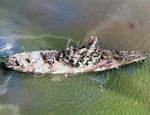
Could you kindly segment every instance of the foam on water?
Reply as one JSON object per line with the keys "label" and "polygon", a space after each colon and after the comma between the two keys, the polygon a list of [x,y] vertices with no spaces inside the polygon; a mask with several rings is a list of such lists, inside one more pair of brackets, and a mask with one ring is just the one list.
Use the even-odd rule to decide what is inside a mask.
{"label": "foam on water", "polygon": [[8,110],[4,113],[7,114],[7,111],[9,115],[9,109],[11,111],[11,115],[19,115],[19,106],[17,105],[18,106],[11,104],[7,104],[3,105],[0,105],[0,114],[1,112],[1,111],[6,110]]}
{"label": "foam on water", "polygon": [[0,85],[0,95],[2,95],[6,93],[8,89],[7,87],[8,83],[11,78],[11,74],[5,81],[3,85]]}
{"label": "foam on water", "polygon": [[6,44],[2,46],[1,45],[2,49],[1,48],[0,52],[7,50],[9,50],[14,46],[10,43],[7,43],[9,44]]}
{"label": "foam on water", "polygon": [[98,74],[99,72],[98,73],[94,73],[88,76],[90,79],[95,81],[99,84],[103,84],[107,82],[107,79],[108,81],[110,77],[109,76],[109,72],[105,73],[101,74],[103,73]]}
{"label": "foam on water", "polygon": [[6,36],[0,36],[0,42],[1,40],[0,45],[0,56],[4,56],[13,54],[14,52],[15,54],[15,48],[19,47],[17,46],[19,45],[15,42],[16,41],[10,38],[12,37]]}

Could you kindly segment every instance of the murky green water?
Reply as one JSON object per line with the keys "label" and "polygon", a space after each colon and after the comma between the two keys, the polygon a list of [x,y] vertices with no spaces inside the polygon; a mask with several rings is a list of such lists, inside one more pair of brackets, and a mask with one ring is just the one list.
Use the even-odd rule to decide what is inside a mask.
{"label": "murky green water", "polygon": [[[7,2],[0,2],[5,4],[0,8],[4,10],[0,12],[1,16],[0,24],[1,28],[0,39],[0,115],[149,115],[150,113],[150,83],[149,85],[150,77],[150,57],[148,56],[146,60],[141,62],[123,66],[118,69],[109,70],[109,71],[71,75],[46,75],[40,78],[35,78],[33,75],[12,71],[4,67],[3,61],[2,57],[8,55],[16,53],[22,45],[27,51],[42,50],[64,49],[68,40],[71,39],[71,45],[74,46],[81,40],[85,43],[92,34],[99,37],[99,44],[103,49],[132,50],[140,50],[150,52],[149,18],[150,14],[147,10],[149,9],[148,1],[143,0],[142,3],[136,0],[132,2],[121,0],[109,0],[106,2],[102,0],[97,0],[93,2],[89,1],[74,1],[70,2],[66,1],[38,1],[34,2],[18,1],[9,1]],[[103,86],[102,90],[98,89],[98,84]],[[129,9],[125,9],[127,5]]]}

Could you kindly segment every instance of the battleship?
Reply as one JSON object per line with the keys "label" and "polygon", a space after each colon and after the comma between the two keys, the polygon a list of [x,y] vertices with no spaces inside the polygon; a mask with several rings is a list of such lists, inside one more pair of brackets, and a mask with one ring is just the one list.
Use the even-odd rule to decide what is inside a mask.
{"label": "battleship", "polygon": [[78,73],[91,72],[102,71],[120,67],[120,66],[132,63],[133,62],[137,62],[146,59],[147,55],[146,52],[142,51],[128,51],[108,50],[104,50],[99,47],[98,42],[98,38],[94,36],[92,36],[90,41],[86,44],[81,44],[81,42],[78,43],[80,44],[77,44],[76,48],[69,46],[70,42],[70,38],[65,49],[63,50],[51,50],[35,51],[19,53],[5,57],[4,58],[4,62],[6,67],[16,71],[24,72],[33,74],[37,77],[44,76],[42,75],[49,74],[61,74],[74,73],[74,74]]}

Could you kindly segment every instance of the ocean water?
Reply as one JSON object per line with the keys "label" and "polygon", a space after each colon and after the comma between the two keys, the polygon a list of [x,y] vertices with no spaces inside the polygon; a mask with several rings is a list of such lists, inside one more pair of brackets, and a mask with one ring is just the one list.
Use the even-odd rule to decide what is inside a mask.
{"label": "ocean water", "polygon": [[[17,53],[19,49],[23,46],[26,51],[43,50],[64,49],[69,39],[71,39],[70,45],[75,47],[78,42],[81,41],[86,43],[90,38],[93,35],[98,37],[100,47],[104,49],[131,50],[138,50],[150,52],[150,37],[149,33],[150,27],[150,15],[149,11],[150,7],[147,0],[140,2],[137,0],[129,1],[131,0],[97,0],[93,1],[87,0],[68,1],[62,0],[55,1],[47,0],[42,1],[38,0],[29,2],[24,0],[16,1],[6,0],[8,1],[1,0],[0,11],[0,80],[0,115],[149,115],[150,113],[150,83],[149,85],[150,77],[150,55],[144,61],[123,66],[119,68],[101,72],[88,73],[72,75],[71,74],[63,75],[46,75],[40,78],[36,78],[31,74],[22,73],[10,70],[4,67],[3,56],[5,56]],[[98,85],[102,85],[102,90],[98,89]]]}

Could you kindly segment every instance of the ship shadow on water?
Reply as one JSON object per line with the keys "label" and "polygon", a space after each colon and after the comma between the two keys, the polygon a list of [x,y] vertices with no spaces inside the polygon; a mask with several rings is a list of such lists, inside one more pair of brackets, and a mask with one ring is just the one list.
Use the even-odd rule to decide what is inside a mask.
{"label": "ship shadow on water", "polygon": [[5,62],[0,62],[0,73],[4,75],[5,76],[9,75],[11,71],[10,69],[6,68],[5,64],[3,63]]}

